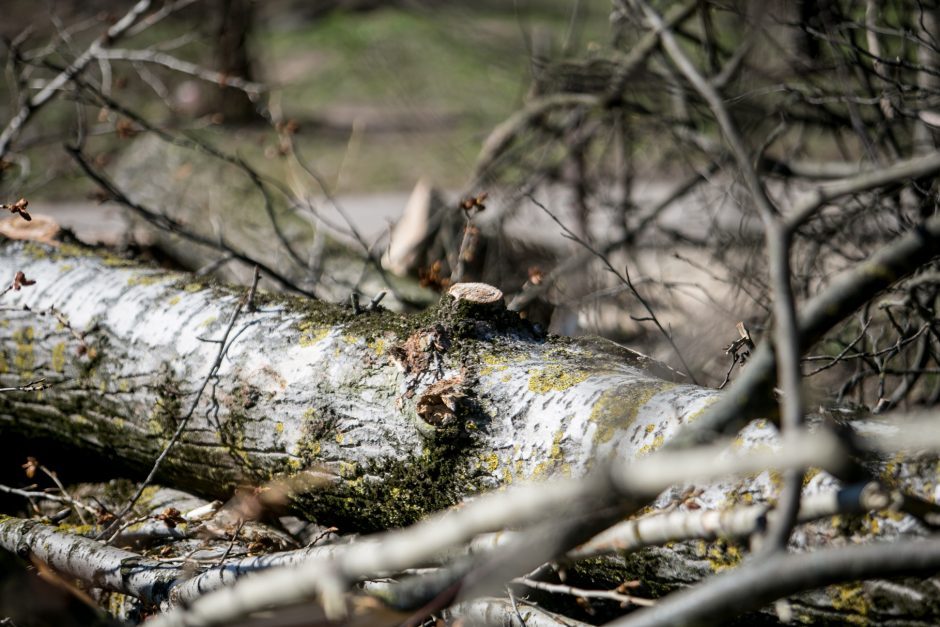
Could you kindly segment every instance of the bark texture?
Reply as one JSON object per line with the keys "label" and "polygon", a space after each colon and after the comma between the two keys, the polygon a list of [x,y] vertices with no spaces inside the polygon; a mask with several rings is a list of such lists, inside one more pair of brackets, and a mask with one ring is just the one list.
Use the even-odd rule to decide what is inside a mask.
{"label": "bark texture", "polygon": [[[420,316],[406,317],[386,311],[360,313],[327,304],[261,295],[255,311],[239,316],[217,380],[212,382],[161,473],[162,482],[211,496],[225,496],[234,485],[305,471],[317,476],[323,485],[297,505],[307,514],[347,529],[371,530],[410,523],[425,513],[452,504],[469,493],[524,479],[585,474],[598,459],[614,454],[639,454],[654,450],[717,397],[714,391],[680,383],[678,374],[634,352],[601,340],[577,341],[539,336],[513,313],[445,296],[439,306]],[[137,266],[70,247],[48,248],[31,243],[6,243],[1,250],[5,268],[22,268],[37,285],[7,295],[8,314],[0,348],[0,382],[14,386],[42,376],[56,385],[39,393],[11,393],[0,397],[0,423],[4,430],[68,440],[146,470],[169,438],[210,366],[219,338],[242,294],[176,274]],[[67,317],[71,330],[41,312],[53,306]],[[72,331],[85,334],[83,355]]]}

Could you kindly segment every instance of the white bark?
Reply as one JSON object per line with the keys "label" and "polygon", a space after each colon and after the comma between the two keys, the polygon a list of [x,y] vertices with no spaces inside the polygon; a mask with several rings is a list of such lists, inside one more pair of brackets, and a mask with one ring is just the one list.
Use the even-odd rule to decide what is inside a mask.
{"label": "white bark", "polygon": [[170,585],[181,573],[179,566],[162,564],[158,561],[143,558],[139,555],[123,549],[104,545],[92,539],[61,531],[33,520],[2,517],[0,521],[0,546],[23,555],[31,555],[58,571],[82,580],[93,586],[130,595],[150,604],[160,603]]}
{"label": "white bark", "polygon": [[[469,493],[519,480],[586,473],[596,461],[616,452],[635,455],[654,450],[717,397],[715,391],[674,382],[679,376],[638,354],[601,340],[541,339],[509,312],[478,319],[448,297],[439,309],[419,320],[385,312],[359,314],[320,303],[270,299],[239,318],[217,380],[202,400],[184,436],[164,464],[163,482],[221,497],[238,481],[265,481],[279,474],[312,471],[330,485],[302,507],[311,515],[326,515],[345,528],[373,529],[410,522]],[[171,273],[137,267],[64,247],[54,250],[32,244],[6,243],[0,253],[5,268],[21,268],[37,285],[7,295],[5,305],[31,311],[9,311],[2,339],[1,383],[10,387],[41,376],[57,384],[39,394],[11,393],[0,396],[0,429],[71,439],[92,450],[107,452],[139,469],[148,468],[173,430],[179,412],[209,370],[220,332],[240,295]],[[417,407],[432,400],[424,392],[437,381],[453,379],[459,399],[448,426],[432,425],[418,417]],[[40,311],[53,306],[66,315],[73,330],[84,333],[89,352],[78,356],[76,339]],[[376,520],[362,518],[371,509]]]}

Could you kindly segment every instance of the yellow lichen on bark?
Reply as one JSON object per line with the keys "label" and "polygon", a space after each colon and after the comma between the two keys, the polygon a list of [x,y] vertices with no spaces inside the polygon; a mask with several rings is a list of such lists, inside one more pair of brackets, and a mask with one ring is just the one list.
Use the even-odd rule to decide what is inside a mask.
{"label": "yellow lichen on bark", "polygon": [[529,371],[530,376],[528,387],[531,392],[539,394],[545,394],[552,391],[564,391],[584,381],[591,375],[587,372],[575,370],[568,371],[560,364],[550,364],[540,369],[533,369]]}

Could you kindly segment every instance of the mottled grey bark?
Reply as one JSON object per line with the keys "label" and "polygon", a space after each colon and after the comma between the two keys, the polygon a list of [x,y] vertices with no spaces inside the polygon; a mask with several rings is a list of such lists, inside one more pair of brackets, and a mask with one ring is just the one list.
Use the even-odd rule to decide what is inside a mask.
{"label": "mottled grey bark", "polygon": [[[473,309],[448,297],[423,316],[407,317],[383,311],[354,315],[351,310],[320,303],[262,296],[255,311],[241,314],[221,369],[161,471],[162,482],[211,496],[225,496],[234,485],[304,471],[315,474],[323,486],[296,505],[307,514],[347,529],[375,529],[412,522],[426,512],[454,503],[466,494],[519,480],[587,472],[598,459],[615,454],[651,452],[716,398],[716,391],[678,383],[677,374],[635,353],[601,340],[545,339],[504,309]],[[56,385],[39,393],[8,393],[0,397],[1,431],[63,439],[92,451],[109,454],[140,470],[150,468],[209,369],[218,339],[241,294],[162,270],[146,269],[65,246],[53,250],[34,244],[6,243],[0,253],[5,268],[21,268],[36,285],[6,295],[6,326],[0,338],[0,382],[10,387],[42,376]],[[54,306],[66,315],[74,332],[86,333],[84,354],[70,331],[39,311]]]}

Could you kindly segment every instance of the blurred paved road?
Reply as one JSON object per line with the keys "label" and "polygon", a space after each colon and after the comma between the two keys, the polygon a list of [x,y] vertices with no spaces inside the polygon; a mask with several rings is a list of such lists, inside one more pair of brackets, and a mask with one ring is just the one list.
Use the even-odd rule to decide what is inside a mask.
{"label": "blurred paved road", "polygon": [[[61,226],[70,229],[82,240],[91,243],[99,242],[112,244],[118,241],[128,228],[128,222],[121,207],[113,203],[99,204],[92,202],[48,203],[40,201],[32,201],[29,206],[30,213],[49,215]],[[408,193],[383,193],[366,195],[349,195],[340,199],[343,208],[351,218],[357,229],[369,240],[387,231],[389,222],[398,218],[407,201]],[[335,223],[344,224],[343,217],[330,211],[326,216]]]}
{"label": "blurred paved road", "polygon": [[[72,229],[83,241],[115,243],[127,229],[127,222],[120,207],[112,203],[100,205],[92,202],[66,203],[45,203],[38,201],[30,203],[30,211],[51,216],[62,226]],[[660,216],[660,223],[690,234],[701,234],[718,215],[726,227],[739,227],[740,216],[726,187],[714,183],[671,207]],[[369,242],[387,232],[389,225],[399,217],[408,200],[409,192],[386,192],[369,194],[350,194],[339,197],[338,201],[357,229]],[[527,200],[522,200],[522,209],[505,224],[507,231],[530,241],[534,240],[549,245],[567,247],[561,230],[546,213]],[[573,229],[575,224],[569,194],[561,190],[546,190],[535,194],[550,210]],[[599,241],[605,241],[620,230],[613,211],[594,211],[590,228]],[[669,191],[669,183],[649,181],[635,190],[635,201],[641,208],[651,206]],[[500,209],[498,195],[493,196],[489,209],[480,218],[487,220],[495,219]],[[323,211],[324,217],[334,224],[345,225],[345,219],[333,209]],[[456,194],[450,194],[456,207]]]}

